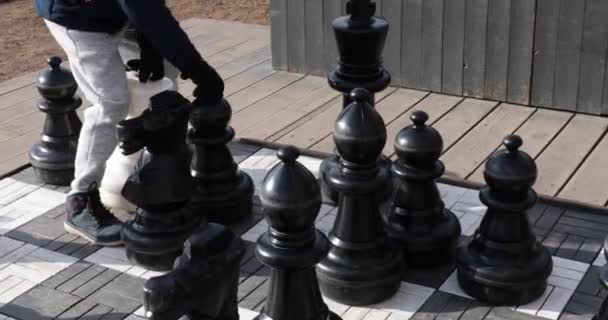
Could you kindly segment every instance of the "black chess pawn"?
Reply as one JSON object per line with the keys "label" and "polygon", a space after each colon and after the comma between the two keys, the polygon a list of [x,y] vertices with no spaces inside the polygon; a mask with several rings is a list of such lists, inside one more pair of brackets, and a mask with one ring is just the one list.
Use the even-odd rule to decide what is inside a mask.
{"label": "black chess pawn", "polygon": [[[374,94],[387,88],[391,81],[390,73],[382,65],[382,55],[389,27],[385,19],[374,16],[376,11],[376,3],[369,0],[349,0],[346,4],[346,11],[348,15],[336,18],[332,23],[339,53],[338,65],[328,76],[328,81],[331,87],[343,94],[343,107],[345,108],[352,102],[351,91],[357,88],[363,88],[372,93],[368,96],[371,106],[375,105]],[[320,169],[320,179],[321,189],[326,201],[332,203],[337,204],[339,196],[337,191],[331,187],[327,180],[329,171],[340,165],[339,154],[335,153],[322,162]],[[378,165],[381,175],[386,177],[386,182],[377,192],[379,201],[387,200],[392,191],[391,170],[390,172],[391,162],[386,156],[381,155],[378,160]]]}
{"label": "black chess pawn", "polygon": [[461,232],[459,220],[452,212],[445,208],[436,184],[436,179],[442,176],[445,170],[444,164],[438,160],[443,150],[443,141],[441,135],[433,128],[425,124],[429,117],[424,111],[415,111],[410,118],[413,124],[400,131],[395,140],[395,150],[398,157],[393,166],[393,175],[399,178],[401,182],[395,193],[390,211],[383,216],[386,230],[389,237],[403,248],[404,258],[410,267],[425,267],[434,266],[447,262],[453,257]]}
{"label": "black chess pawn", "polygon": [[186,240],[182,255],[176,259],[173,271],[165,275],[148,279],[143,288],[144,306],[147,318],[151,320],[179,320],[183,315],[192,320],[239,320],[237,295],[239,280],[239,274],[240,262],[245,252],[245,243],[229,229],[221,225],[211,223],[202,227]]}
{"label": "black chess pawn", "polygon": [[363,89],[354,89],[351,95],[353,101],[339,116],[334,129],[334,138],[340,157],[340,166],[332,169],[328,174],[329,185],[340,193],[338,213],[334,226],[329,235],[331,244],[329,254],[317,267],[321,289],[329,298],[347,305],[366,305],[383,301],[396,293],[399,287],[404,266],[402,254],[388,239],[384,230],[379,210],[379,204],[375,199],[374,193],[387,181],[379,174],[377,160],[386,142],[387,135],[383,120],[369,103],[369,92]]}
{"label": "black chess pawn", "polygon": [[292,146],[279,150],[278,156],[281,161],[265,176],[260,195],[264,215],[269,225],[269,230],[258,239],[255,253],[260,261],[271,268],[271,274],[268,297],[265,306],[258,319],[287,320],[316,320],[341,319],[336,315],[329,311],[321,296],[314,266],[328,253],[329,243],[325,235],[314,228],[314,224],[322,202],[320,190],[313,174],[297,161],[300,152]]}
{"label": "black chess pawn", "polygon": [[76,111],[82,104],[82,100],[75,96],[77,85],[73,76],[69,71],[61,67],[62,60],[58,57],[50,57],[47,62],[51,68],[42,72],[38,77],[37,88],[42,97],[38,109],[46,114],[40,142],[33,145],[30,151],[30,162],[37,176],[45,183],[66,186],[74,179],[74,164],[79,135],[82,125]]}
{"label": "black chess pawn", "polygon": [[222,99],[216,106],[196,106],[190,116],[190,123],[192,127],[188,133],[188,142],[194,146],[191,168],[191,172],[194,178],[196,186],[193,195],[192,201],[196,210],[203,212],[208,221],[224,224],[231,224],[252,213],[252,201],[254,189],[252,179],[245,173],[239,170],[227,145],[235,136],[234,130],[228,125],[232,115],[231,107],[226,100]]}
{"label": "black chess pawn", "polygon": [[187,205],[190,198],[192,186],[192,178],[189,172],[189,153],[185,142],[188,116],[192,106],[189,101],[176,92],[166,91],[151,97],[149,108],[138,117],[122,121],[118,125],[117,132],[122,152],[128,155],[144,148],[134,174],[127,180],[121,194],[137,207],[135,218],[126,223],[123,229],[122,236],[126,249],[127,255],[131,261],[152,270],[170,270],[176,257],[181,253],[183,242],[200,223],[200,215]]}
{"label": "black chess pawn", "polygon": [[553,266],[550,252],[538,242],[529,224],[526,210],[535,204],[537,196],[532,187],[537,177],[537,169],[533,159],[527,154],[519,150],[523,142],[519,136],[511,135],[504,139],[505,150],[500,150],[490,157],[486,163],[484,174],[487,186],[480,191],[480,199],[488,208],[478,228],[470,241],[458,249],[457,262],[459,284],[466,293],[479,300],[496,305],[523,305],[536,299],[544,293]]}

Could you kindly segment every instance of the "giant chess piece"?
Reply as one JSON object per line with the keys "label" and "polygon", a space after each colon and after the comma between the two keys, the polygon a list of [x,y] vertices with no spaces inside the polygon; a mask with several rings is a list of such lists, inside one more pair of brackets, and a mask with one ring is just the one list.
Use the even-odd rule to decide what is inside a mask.
{"label": "giant chess piece", "polygon": [[82,124],[76,112],[83,102],[80,98],[74,96],[77,90],[77,85],[71,73],[61,67],[62,60],[58,57],[50,57],[47,62],[51,68],[42,72],[38,78],[37,88],[42,97],[38,109],[46,114],[40,142],[33,145],[30,151],[30,162],[38,178],[45,183],[64,186],[69,184],[74,178],[74,165],[77,145]]}
{"label": "giant chess piece", "polygon": [[476,299],[495,305],[524,305],[538,298],[544,293],[553,266],[550,252],[538,242],[529,224],[526,211],[536,203],[537,195],[532,188],[537,176],[537,169],[533,159],[527,154],[519,150],[523,140],[518,136],[512,135],[505,138],[503,142],[506,149],[497,152],[489,158],[486,164],[484,174],[487,186],[480,191],[480,199],[488,208],[477,231],[467,244],[459,248],[457,256],[458,280],[460,285],[465,292]]}
{"label": "giant chess piece", "polygon": [[137,206],[136,216],[124,225],[122,236],[126,248],[127,256],[131,261],[152,270],[170,270],[176,257],[181,253],[183,243],[200,222],[200,215],[187,205],[190,198],[192,186],[192,178],[189,173],[189,155],[185,141],[188,115],[193,105],[177,92],[166,91],[151,98],[149,107],[141,116],[120,122],[117,131],[123,153],[128,155],[145,148],[138,163],[137,172],[126,181],[122,194],[126,199]]}
{"label": "giant chess piece", "polygon": [[223,99],[216,105],[197,106],[190,116],[190,123],[192,127],[188,133],[188,142],[194,146],[191,168],[191,172],[194,178],[196,186],[193,195],[192,201],[196,210],[204,213],[208,221],[224,224],[231,224],[252,213],[252,201],[254,189],[252,179],[245,173],[239,170],[227,145],[235,136],[234,130],[228,125],[232,115],[231,106]]}
{"label": "giant chess piece", "polygon": [[334,226],[329,235],[331,244],[329,254],[317,267],[321,289],[329,298],[347,305],[366,305],[383,301],[396,293],[399,287],[404,265],[402,253],[390,243],[383,228],[379,210],[379,204],[375,199],[374,194],[385,182],[386,178],[379,174],[377,159],[386,142],[387,135],[383,120],[369,103],[369,92],[363,89],[355,89],[350,97],[354,100],[339,116],[334,129],[334,138],[340,157],[340,165],[328,173],[327,182],[340,193],[338,213]]}
{"label": "giant chess piece", "polygon": [[211,223],[198,229],[185,243],[182,255],[176,260],[173,271],[165,275],[149,279],[143,287],[144,295],[144,306],[147,318],[151,320],[177,320],[184,316],[191,320],[239,320],[237,295],[239,280],[239,274],[240,262],[245,252],[245,243],[229,229],[221,225]]}
{"label": "giant chess piece", "polygon": [[272,269],[266,305],[257,319],[270,320],[320,320],[341,319],[331,312],[323,301],[318,284],[314,266],[328,254],[329,242],[324,234],[314,228],[314,224],[322,202],[320,190],[314,175],[298,162],[299,152],[293,146],[279,150],[278,156],[282,162],[276,165],[265,178],[261,190],[261,201],[264,214],[270,229],[260,237],[257,243],[256,252],[258,259]]}
{"label": "giant chess piece", "polygon": [[[130,176],[135,173],[136,164],[141,155],[142,150],[129,155],[123,155],[118,146],[106,162],[106,166],[99,190],[101,200],[105,207],[115,214],[120,213],[134,213],[136,207],[122,196],[122,189],[125,183]],[[175,89],[172,81],[167,78],[164,78],[158,81],[150,81],[146,83],[140,83],[136,72],[127,72],[127,76],[129,92],[129,109],[126,119],[130,119],[139,116],[147,106],[151,97],[164,91]]]}
{"label": "giant chess piece", "polygon": [[[389,72],[382,67],[382,55],[389,27],[386,20],[374,16],[376,9],[375,2],[368,0],[348,0],[346,9],[348,16],[338,17],[332,23],[337,43],[339,54],[338,65],[329,75],[328,80],[331,87],[343,94],[343,109],[351,103],[350,92],[356,88],[363,88],[372,93],[369,97],[371,105],[375,105],[374,94],[387,88],[391,80]],[[320,180],[322,192],[327,200],[336,204],[338,200],[338,194],[336,190],[331,188],[327,181],[327,174],[340,164],[339,156],[335,151],[334,154],[323,161],[320,167]],[[389,180],[391,163],[387,157],[381,155],[378,161],[380,174],[387,177],[386,182],[378,192],[379,200],[386,200],[391,193],[393,181]]]}
{"label": "giant chess piece", "polygon": [[445,168],[442,162],[438,160],[443,150],[443,141],[438,131],[424,124],[428,119],[428,115],[422,111],[415,111],[410,118],[414,124],[403,129],[397,136],[395,140],[395,150],[398,157],[393,166],[393,174],[401,180],[393,200],[393,204],[389,213],[383,216],[386,230],[389,237],[403,248],[404,257],[410,267],[425,267],[434,266],[447,262],[453,257],[461,232],[461,228],[457,217],[446,208],[440,196],[435,180],[444,174]]}

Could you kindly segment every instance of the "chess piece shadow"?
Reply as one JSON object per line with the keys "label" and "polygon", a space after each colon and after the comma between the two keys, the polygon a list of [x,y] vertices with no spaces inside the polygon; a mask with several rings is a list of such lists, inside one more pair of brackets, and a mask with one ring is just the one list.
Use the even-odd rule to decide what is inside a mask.
{"label": "chess piece shadow", "polygon": [[124,225],[122,236],[128,258],[134,263],[152,270],[170,270],[176,257],[181,253],[183,243],[201,222],[201,215],[188,205],[193,184],[189,169],[190,156],[185,140],[188,117],[193,105],[176,91],[165,91],[151,98],[149,108],[138,117],[122,121],[117,127],[117,132],[120,142],[119,146],[124,154],[128,155],[144,149],[136,169],[136,173],[128,179],[121,193],[129,201],[137,206],[136,216]]}
{"label": "chess piece shadow", "polygon": [[176,320],[184,316],[191,320],[239,320],[237,296],[240,262],[245,252],[245,243],[229,229],[219,224],[210,223],[197,230],[185,243],[182,255],[176,260],[173,271],[165,275],[149,279],[144,286],[144,305],[148,319],[153,320]]}

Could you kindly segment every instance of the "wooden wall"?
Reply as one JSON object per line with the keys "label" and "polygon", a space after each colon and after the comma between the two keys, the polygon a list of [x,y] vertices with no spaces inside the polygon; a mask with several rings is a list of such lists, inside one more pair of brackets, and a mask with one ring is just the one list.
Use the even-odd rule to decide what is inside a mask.
{"label": "wooden wall", "polygon": [[[384,64],[393,76],[393,85],[424,90],[593,114],[608,114],[608,86],[606,61],[608,50],[608,0],[377,0],[377,14],[388,20],[390,28],[384,54]],[[337,53],[331,21],[344,14],[345,0],[271,0],[271,20],[273,64],[275,68],[295,72],[323,75],[335,65]]]}

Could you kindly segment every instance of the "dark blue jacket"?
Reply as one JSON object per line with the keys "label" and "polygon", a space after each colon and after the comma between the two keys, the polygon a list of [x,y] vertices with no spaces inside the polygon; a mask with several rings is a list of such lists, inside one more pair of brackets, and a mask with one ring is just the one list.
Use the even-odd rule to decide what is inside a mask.
{"label": "dark blue jacket", "polygon": [[46,19],[70,29],[93,32],[114,33],[120,31],[129,20],[162,55],[182,72],[191,70],[200,64],[202,58],[168,8],[163,0],[34,0],[34,7],[37,14]]}

